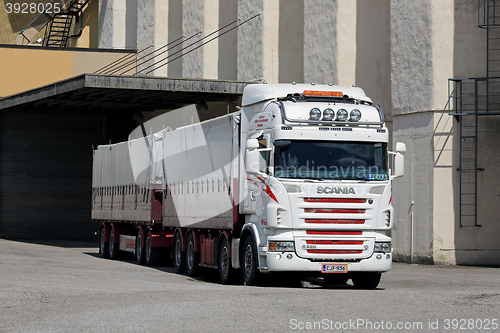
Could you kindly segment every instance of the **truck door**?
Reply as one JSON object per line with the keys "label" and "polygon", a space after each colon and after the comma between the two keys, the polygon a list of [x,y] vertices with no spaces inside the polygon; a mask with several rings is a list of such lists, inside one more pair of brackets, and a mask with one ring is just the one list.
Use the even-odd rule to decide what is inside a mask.
{"label": "truck door", "polygon": [[150,172],[151,194],[151,219],[154,221],[161,221],[163,213],[162,209],[163,199],[162,190],[164,177],[163,166],[163,140],[158,140],[153,143],[151,156],[152,160]]}

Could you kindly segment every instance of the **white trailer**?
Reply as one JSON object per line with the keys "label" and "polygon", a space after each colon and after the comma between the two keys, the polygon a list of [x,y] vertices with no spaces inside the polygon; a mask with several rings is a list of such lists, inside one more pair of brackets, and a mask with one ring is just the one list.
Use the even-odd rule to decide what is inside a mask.
{"label": "white trailer", "polygon": [[[241,112],[235,113],[116,145],[99,146],[94,155],[93,219],[101,222],[100,251],[103,256],[117,257],[120,250],[133,252],[138,262],[153,265],[167,252],[177,272],[187,271],[190,276],[200,274],[200,266],[218,269],[222,284],[241,276],[247,285],[257,284],[261,274],[276,272],[294,272],[322,276],[327,283],[345,283],[350,278],[357,288],[376,288],[382,273],[391,269],[392,257],[391,239],[387,234],[393,224],[391,181],[403,174],[404,163],[402,153],[405,149],[404,144],[396,143],[396,153],[387,152],[389,136],[380,107],[374,105],[361,88],[351,87],[292,84],[248,85],[244,90]],[[393,171],[389,170],[389,156],[393,157]]]}

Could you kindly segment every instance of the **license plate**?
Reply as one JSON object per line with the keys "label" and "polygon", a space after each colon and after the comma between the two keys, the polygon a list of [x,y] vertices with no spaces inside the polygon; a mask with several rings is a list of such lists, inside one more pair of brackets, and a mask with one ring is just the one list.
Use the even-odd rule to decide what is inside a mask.
{"label": "license plate", "polygon": [[321,271],[323,273],[347,273],[348,271],[348,265],[346,264],[322,264]]}

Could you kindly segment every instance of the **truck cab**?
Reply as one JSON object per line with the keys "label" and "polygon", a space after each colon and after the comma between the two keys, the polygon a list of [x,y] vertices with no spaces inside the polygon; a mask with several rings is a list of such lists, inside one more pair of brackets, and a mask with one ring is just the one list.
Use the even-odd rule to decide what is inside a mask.
{"label": "truck cab", "polygon": [[[396,144],[397,152],[388,152],[389,135],[380,106],[374,104],[361,88],[325,85],[287,84],[265,85],[247,85],[242,99],[241,149],[247,181],[240,183],[243,198],[239,212],[245,216],[244,230],[253,236],[255,258],[249,258],[247,249],[242,248],[241,265],[243,269],[254,263],[259,272],[312,272],[322,276],[326,281],[343,283],[351,278],[356,286],[373,288],[379,284],[381,273],[391,270],[392,256],[391,239],[387,232],[392,228],[394,212],[392,202],[391,182],[395,178],[403,175],[404,163],[402,152],[406,151],[403,143]],[[392,156],[392,170],[388,167]]]}

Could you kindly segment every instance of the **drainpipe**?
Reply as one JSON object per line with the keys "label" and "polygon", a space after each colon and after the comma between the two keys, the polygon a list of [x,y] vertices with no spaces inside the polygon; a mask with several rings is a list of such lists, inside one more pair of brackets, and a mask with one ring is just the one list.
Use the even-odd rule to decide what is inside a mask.
{"label": "drainpipe", "polygon": [[80,16],[76,16],[76,19],[80,21],[80,30],[78,34],[72,35],[68,37],[68,40],[72,38],[78,38],[82,35],[83,29],[83,21],[81,17],[81,14]]}
{"label": "drainpipe", "polygon": [[411,230],[411,234],[410,253],[410,259],[413,264],[414,262],[414,208],[413,210],[414,205],[414,201],[412,199],[411,206],[411,213],[410,218]]}

